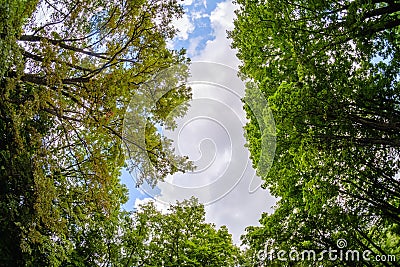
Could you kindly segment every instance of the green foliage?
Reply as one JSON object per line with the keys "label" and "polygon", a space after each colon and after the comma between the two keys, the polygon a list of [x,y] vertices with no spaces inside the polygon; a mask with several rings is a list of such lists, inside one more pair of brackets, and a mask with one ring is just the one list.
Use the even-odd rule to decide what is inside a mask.
{"label": "green foliage", "polygon": [[193,169],[192,163],[187,160],[187,157],[176,156],[172,147],[172,140],[165,137],[160,133],[159,128],[172,129],[176,127],[175,119],[185,114],[189,105],[187,100],[191,98],[191,90],[185,86],[188,75],[188,66],[184,64],[179,64],[159,72],[153,76],[139,87],[135,96],[131,100],[126,110],[122,134],[124,142],[124,152],[129,156],[128,165],[129,169],[136,179],[137,186],[144,181],[153,186],[159,181],[162,181],[167,175],[179,171],[183,172]]}
{"label": "green foliage", "polygon": [[[240,6],[235,23],[235,29],[229,33],[243,63],[241,73],[255,81],[268,100],[276,123],[277,148],[273,166],[269,172],[258,169],[258,174],[265,180],[265,184],[279,200],[274,213],[261,218],[262,227],[249,229],[244,240],[255,253],[268,241],[278,250],[322,249],[335,246],[337,238],[346,238],[349,249],[371,250],[375,254],[393,254],[399,258],[397,241],[387,242],[387,240],[398,240],[399,207],[400,203],[399,160],[400,137],[398,72],[399,68],[399,52],[398,33],[400,5],[394,1],[270,1],[237,1]],[[245,129],[253,162],[260,160],[258,149],[264,135],[252,119]],[[297,266],[308,266],[318,264],[310,262],[296,262]],[[337,266],[334,262],[325,261],[323,266]],[[257,88],[248,87],[246,95]],[[246,110],[250,118],[252,113]]]}
{"label": "green foliage", "polygon": [[204,206],[198,203],[196,199],[193,198],[170,206],[166,213],[157,210],[152,202],[144,205],[140,206],[139,210],[134,213],[125,236],[127,252],[121,263],[126,264],[120,266],[235,266],[238,262],[240,253],[239,248],[233,245],[231,237],[227,230],[224,226],[219,229],[215,229],[215,225],[211,224],[205,222],[205,215]]}
{"label": "green foliage", "polygon": [[1,46],[0,55],[0,77],[2,77],[8,69],[10,67],[21,60],[21,56],[20,54],[19,47],[16,43],[16,38],[21,32],[22,26],[35,10],[38,0],[0,0],[0,48]]}
{"label": "green foliage", "polygon": [[[120,170],[125,164],[122,146],[135,146],[124,138],[122,129],[126,111],[132,98],[144,101],[137,113],[139,124],[154,126],[165,121],[171,124],[175,116],[164,117],[177,104],[190,99],[190,89],[183,84],[188,70],[182,67],[171,84],[176,84],[179,89],[167,97],[176,99],[169,105],[163,102],[148,118],[142,110],[150,110],[153,103],[140,97],[145,93],[142,84],[159,72],[174,65],[184,65],[188,63],[183,51],[173,51],[166,48],[166,40],[174,36],[175,30],[171,25],[171,20],[182,15],[182,8],[174,1],[105,1],[89,0],[84,2],[58,1],[4,1],[0,6],[0,75],[0,239],[0,266],[96,266],[106,261],[105,256],[121,248],[115,247],[121,218],[120,207],[127,199],[127,189],[119,182]],[[161,168],[143,171],[143,176],[154,182],[179,170],[186,170],[190,165],[185,158],[174,156],[170,144],[160,146],[142,146],[140,150],[166,156],[154,159],[153,167],[162,161]],[[147,131],[145,137],[149,140],[158,139],[157,131]],[[184,114],[182,110],[176,112],[176,117]]]}

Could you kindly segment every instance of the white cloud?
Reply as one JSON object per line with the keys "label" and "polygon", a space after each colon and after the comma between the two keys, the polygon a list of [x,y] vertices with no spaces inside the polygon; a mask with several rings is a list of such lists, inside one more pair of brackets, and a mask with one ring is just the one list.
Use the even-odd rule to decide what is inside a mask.
{"label": "white cloud", "polygon": [[211,25],[215,39],[207,41],[205,49],[200,53],[193,59],[196,60],[203,61],[204,60],[221,63],[225,64],[234,68],[237,68],[240,62],[236,57],[236,52],[230,48],[231,41],[227,39],[227,30],[232,30],[234,26],[233,24],[233,20],[235,17],[234,11],[237,7],[230,1],[226,1],[224,2],[218,3],[216,9],[212,11],[210,17]]}
{"label": "white cloud", "polygon": [[[272,212],[272,207],[276,201],[267,191],[260,188],[261,178],[257,177],[249,159],[249,153],[244,146],[245,140],[243,136],[243,130],[241,127],[235,131],[241,136],[241,144],[235,148],[240,149],[240,155],[235,155],[236,158],[231,158],[231,164],[235,164],[241,168],[240,161],[247,161],[246,169],[242,170],[238,169],[237,172],[243,171],[242,178],[233,189],[226,196],[210,205],[206,205],[206,219],[211,222],[215,223],[217,226],[226,225],[233,236],[235,243],[240,244],[240,235],[244,234],[244,230],[247,226],[254,225],[259,225],[259,221],[262,212]],[[234,11],[237,7],[229,0],[224,2],[218,3],[217,7],[211,12],[210,17],[211,26],[215,39],[207,41],[205,48],[192,59],[194,61],[207,61],[225,64],[237,70],[240,63],[236,56],[236,51],[230,48],[231,41],[227,37],[226,31],[234,28],[233,21],[235,17]],[[226,124],[231,124],[233,119],[241,122],[242,127],[245,123],[245,114],[242,108],[242,104],[235,101],[244,95],[244,86],[242,89],[236,91],[241,95],[235,99],[229,99],[224,96],[225,103],[229,103],[231,108],[238,114],[236,119],[231,113],[226,119]],[[221,77],[232,88],[243,82],[228,76],[226,77]],[[211,92],[212,97],[217,97],[218,91]],[[224,76],[220,73],[215,73],[215,76]],[[259,188],[254,191],[254,187]]]}
{"label": "white cloud", "polygon": [[[177,142],[177,152],[185,155],[189,155],[199,167],[197,172],[176,175],[169,177],[165,183],[157,184],[162,194],[155,198],[161,202],[170,203],[188,198],[193,195],[206,204],[206,220],[219,226],[226,225],[233,236],[235,243],[240,244],[240,237],[247,226],[257,225],[262,213],[266,211],[271,212],[271,208],[275,203],[275,199],[269,195],[267,191],[260,188],[261,179],[255,176],[255,172],[249,159],[249,152],[244,146],[243,127],[246,122],[241,100],[244,94],[244,86],[242,81],[238,78],[235,70],[240,63],[235,55],[235,51],[230,48],[230,42],[227,38],[226,30],[232,30],[235,6],[230,0],[218,4],[210,15],[211,28],[214,36],[213,40],[207,41],[205,48],[201,51],[197,51],[202,37],[196,37],[189,40],[188,52],[192,59],[192,77],[193,99],[191,107],[185,117],[178,121],[178,128],[174,133],[170,133],[170,137]],[[176,26],[182,30],[178,38],[185,40],[189,38],[189,33],[196,31],[195,26],[191,23],[198,14],[193,12],[193,17],[184,17]],[[203,61],[219,63],[214,65],[205,65],[204,70],[196,61]],[[195,81],[209,81],[210,83],[201,83]]]}
{"label": "white cloud", "polygon": [[193,0],[180,0],[180,4],[185,5],[191,5],[193,2]]}
{"label": "white cloud", "polygon": [[187,14],[184,14],[181,18],[177,19],[174,20],[172,24],[178,31],[177,36],[178,39],[183,40],[187,40],[190,33],[191,33],[194,31],[195,27]]}
{"label": "white cloud", "polygon": [[[256,177],[249,156],[249,152],[244,146],[243,127],[246,122],[241,100],[244,94],[244,84],[237,76],[237,72],[225,65],[205,62],[193,62],[191,66],[191,76],[189,83],[193,90],[193,97],[190,108],[185,116],[177,121],[178,127],[174,132],[165,132],[165,134],[176,142],[176,152],[182,155],[188,155],[190,159],[194,160],[198,168],[195,172],[175,175],[166,183],[158,184],[162,194],[156,198],[166,203],[189,198],[193,195],[206,205],[206,215],[207,221],[215,223],[217,226],[226,225],[232,234],[236,243],[240,243],[239,239],[245,228],[250,225],[257,225],[262,212],[269,211],[275,201],[268,193],[260,188],[261,182],[260,178]],[[229,50],[229,47],[221,47],[222,51]],[[225,62],[231,62],[232,59],[227,58]]]}
{"label": "white cloud", "polygon": [[191,10],[190,12],[190,16],[192,20],[195,20],[203,18],[210,17],[210,15],[205,12],[205,9],[200,9],[202,10]]}
{"label": "white cloud", "polygon": [[202,35],[197,37],[193,38],[189,40],[189,47],[187,48],[187,52],[189,57],[192,57],[197,55],[199,51],[197,50],[198,46],[203,39]]}
{"label": "white cloud", "polygon": [[211,19],[212,27],[215,29],[224,31],[233,29],[233,21],[235,17],[234,11],[237,7],[231,2],[233,1],[224,1],[226,2],[222,2],[218,3],[216,9],[211,12],[210,21]]}
{"label": "white cloud", "polygon": [[135,200],[134,209],[138,211],[141,211],[141,207],[139,206],[143,205],[148,204],[146,203],[153,202],[155,205],[156,209],[160,211],[165,214],[166,213],[168,212],[168,208],[169,206],[165,203],[159,202],[161,201],[156,201],[152,198],[145,198],[143,199],[137,199]]}

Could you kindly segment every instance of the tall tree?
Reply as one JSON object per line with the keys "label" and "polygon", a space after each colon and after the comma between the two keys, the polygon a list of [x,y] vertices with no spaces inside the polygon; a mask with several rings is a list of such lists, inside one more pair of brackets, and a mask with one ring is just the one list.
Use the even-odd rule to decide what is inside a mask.
{"label": "tall tree", "polygon": [[[120,206],[126,199],[126,188],[119,182],[120,170],[125,163],[122,147],[137,147],[136,143],[123,135],[123,120],[131,99],[144,102],[139,106],[139,125],[148,125],[144,138],[153,142],[144,142],[140,149],[143,154],[158,154],[157,158],[151,158],[153,169],[144,169],[143,178],[153,181],[180,170],[187,170],[191,166],[185,158],[176,157],[167,142],[156,146],[163,138],[154,129],[156,125],[173,118],[162,115],[190,97],[190,90],[184,83],[187,73],[187,67],[176,68],[176,80],[170,80],[172,92],[164,97],[176,99],[169,104],[156,105],[143,96],[148,93],[142,85],[155,74],[171,66],[188,64],[183,51],[173,51],[166,48],[166,41],[174,36],[176,31],[171,25],[171,20],[182,15],[182,7],[175,1],[105,1],[99,0],[77,1],[45,1],[9,1],[2,5],[0,28],[1,47],[0,155],[0,266],[59,266],[69,261],[72,266],[80,265],[72,260],[81,247],[90,243],[97,244],[106,238],[118,224]],[[93,250],[87,253],[86,263],[94,265],[102,261],[100,252]],[[167,90],[151,89],[158,94],[160,104]]]}
{"label": "tall tree", "polygon": [[[349,248],[370,249],[375,254],[393,254],[399,257],[400,234],[399,229],[400,182],[397,175],[399,171],[399,81],[399,45],[398,38],[400,5],[395,1],[269,1],[237,1],[240,6],[235,23],[235,30],[230,33],[239,58],[243,60],[242,73],[256,81],[268,100],[274,115],[277,132],[277,147],[274,164],[268,173],[258,172],[265,180],[265,186],[280,199],[274,214],[262,216],[262,228],[251,228],[245,240],[260,249],[267,241],[282,249],[322,249],[334,246],[337,238],[347,238]],[[250,148],[257,146],[262,135],[254,118],[246,128]],[[255,163],[259,158],[259,152],[254,148],[250,156]],[[399,266],[395,261],[380,264],[387,266]],[[246,90],[255,90],[251,86]]]}
{"label": "tall tree", "polygon": [[128,227],[127,235],[123,238],[128,243],[125,245],[126,251],[123,260],[127,266],[237,266],[240,256],[240,250],[232,242],[231,236],[228,232],[226,226],[216,229],[215,225],[205,222],[205,215],[204,206],[198,203],[197,199],[192,199],[179,202],[175,205],[171,205],[166,213],[157,210],[152,202],[141,206],[134,214]]}

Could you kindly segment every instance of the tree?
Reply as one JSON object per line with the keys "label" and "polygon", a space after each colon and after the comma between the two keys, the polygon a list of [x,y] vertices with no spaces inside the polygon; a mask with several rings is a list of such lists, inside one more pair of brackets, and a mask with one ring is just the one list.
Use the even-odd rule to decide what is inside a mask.
{"label": "tree", "polygon": [[166,213],[159,211],[152,202],[142,205],[133,215],[132,219],[128,222],[126,235],[124,236],[126,252],[124,254],[123,261],[126,266],[236,266],[240,257],[240,251],[232,242],[231,236],[228,232],[226,227],[223,226],[219,229],[215,229],[215,225],[205,222],[205,215],[204,206],[198,203],[197,199],[192,199],[179,202],[175,205],[171,205]]}
{"label": "tree", "polygon": [[[142,96],[146,94],[143,84],[157,73],[171,66],[188,63],[183,51],[173,51],[166,48],[166,40],[173,37],[176,31],[171,25],[171,20],[182,15],[182,7],[175,1],[60,1],[9,1],[1,6],[0,36],[2,47],[1,54],[0,155],[0,238],[0,266],[27,266],[95,265],[103,261],[104,250],[109,248],[100,245],[106,238],[115,233],[120,217],[120,205],[126,201],[126,189],[119,181],[120,170],[125,164],[122,147],[136,146],[135,142],[128,142],[123,135],[123,120],[131,99],[144,100],[138,112],[141,124],[149,125],[144,138],[156,142],[162,139],[158,132],[151,130],[160,123],[174,119],[162,115],[190,97],[190,89],[183,84],[188,70],[183,67],[175,69],[178,78],[171,81],[175,94],[164,96],[176,98],[170,105],[155,105]],[[143,172],[143,176],[151,182],[179,170],[185,170],[191,167],[185,158],[176,157],[168,145],[154,146],[149,141],[140,151],[165,155],[152,159],[155,170]],[[86,254],[84,258],[78,257],[83,246]],[[151,89],[158,94],[165,95],[165,90]],[[158,161],[162,162],[158,170]]]}
{"label": "tree", "polygon": [[189,104],[187,100],[191,97],[191,92],[186,86],[185,82],[187,78],[188,70],[187,65],[180,64],[171,67],[156,74],[150,79],[140,86],[138,95],[132,99],[125,112],[122,136],[125,151],[128,156],[129,170],[134,174],[138,187],[145,179],[148,184],[153,186],[159,181],[163,180],[167,174],[171,174],[179,171],[184,172],[193,168],[192,163],[188,161],[187,157],[176,156],[172,147],[172,140],[165,137],[160,134],[157,128],[161,126],[167,129],[176,129],[175,118],[182,116],[186,113]]}
{"label": "tree", "polygon": [[[273,194],[280,198],[274,214],[262,216],[262,228],[251,228],[244,240],[258,249],[269,239],[279,249],[322,249],[335,246],[337,238],[346,238],[350,249],[369,249],[376,254],[393,254],[399,256],[399,227],[400,183],[397,175],[399,171],[399,85],[398,80],[399,60],[398,25],[399,4],[393,1],[237,1],[240,5],[235,23],[235,29],[230,34],[239,57],[243,60],[242,73],[255,81],[267,98],[274,115],[277,133],[277,148],[273,166],[268,173],[257,171]],[[245,129],[250,148],[260,142],[261,134],[254,118]],[[257,152],[250,151],[253,162],[257,162],[259,158]],[[393,261],[381,265],[398,266]]]}

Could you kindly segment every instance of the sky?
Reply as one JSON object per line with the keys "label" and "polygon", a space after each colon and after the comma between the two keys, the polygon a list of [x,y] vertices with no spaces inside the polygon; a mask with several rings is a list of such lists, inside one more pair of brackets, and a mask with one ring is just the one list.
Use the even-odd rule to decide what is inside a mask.
{"label": "sky", "polygon": [[261,179],[255,175],[243,135],[243,130],[246,120],[241,99],[244,95],[244,84],[237,76],[237,70],[240,63],[230,45],[226,32],[233,29],[233,24],[235,5],[230,1],[181,0],[185,10],[184,16],[173,23],[179,30],[177,37],[167,44],[170,48],[179,49],[183,47],[187,50],[187,56],[191,58],[191,77],[188,82],[194,92],[188,113],[177,121],[178,126],[173,132],[162,128],[163,134],[174,141],[176,153],[189,156],[197,167],[194,172],[183,174],[179,173],[169,177],[163,182],[152,188],[145,184],[135,189],[135,179],[124,170],[121,180],[129,187],[129,202],[123,207],[130,210],[147,201],[155,201],[159,209],[165,209],[168,204],[195,196],[205,205],[207,222],[213,223],[218,227],[226,224],[236,244],[240,245],[240,237],[247,226],[257,225],[262,213],[272,211],[275,200],[267,191],[261,188]]}

